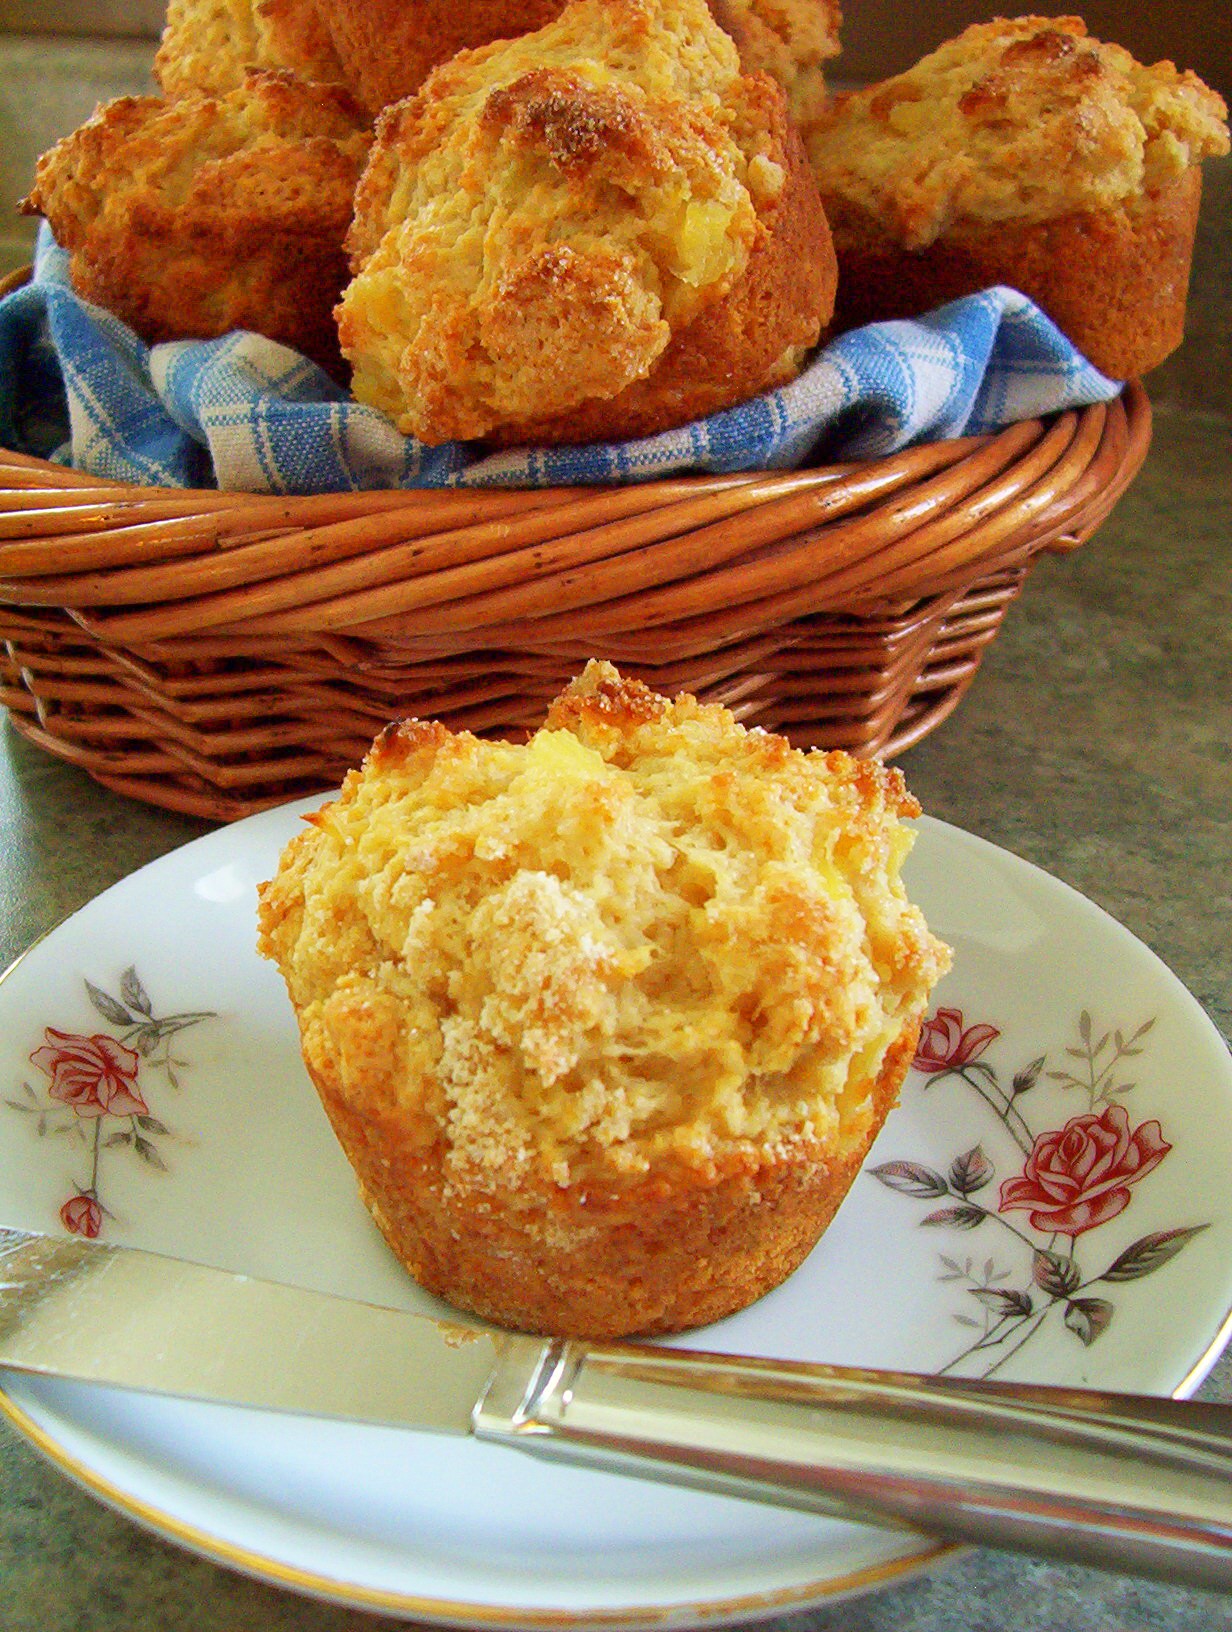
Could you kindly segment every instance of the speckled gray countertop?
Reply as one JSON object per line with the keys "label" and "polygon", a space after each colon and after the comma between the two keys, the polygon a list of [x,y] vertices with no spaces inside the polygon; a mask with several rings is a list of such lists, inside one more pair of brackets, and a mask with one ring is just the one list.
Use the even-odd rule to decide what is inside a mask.
{"label": "speckled gray countertop", "polygon": [[[1154,446],[1140,478],[1096,538],[1072,555],[1040,561],[958,713],[901,762],[926,810],[1005,847],[1063,879],[1107,910],[1163,957],[1227,1036],[1232,1032],[1232,497],[1232,402],[1227,230],[1231,170],[1215,168],[1196,275],[1190,344],[1152,383],[1158,410]],[[314,1601],[232,1574],[143,1532],[72,1484],[6,1427],[0,1427],[0,1632],[374,1632],[406,1624]],[[761,1624],[804,1632],[1232,1632],[1232,1599],[983,1552],[969,1552],[935,1572],[845,1603]],[[204,824],[164,814],[109,794],[24,741],[0,724],[0,965],[64,916],[133,869],[206,830]],[[1232,1356],[1224,1356],[1203,1388],[1203,1397],[1232,1401]]]}

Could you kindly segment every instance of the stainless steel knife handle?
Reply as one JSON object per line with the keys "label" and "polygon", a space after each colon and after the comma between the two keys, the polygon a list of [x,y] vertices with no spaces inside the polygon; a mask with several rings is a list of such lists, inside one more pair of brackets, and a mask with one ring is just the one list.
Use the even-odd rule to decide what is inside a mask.
{"label": "stainless steel knife handle", "polygon": [[609,1346],[514,1337],[472,1419],[476,1436],[555,1457],[869,1522],[901,1525],[939,1536],[1232,1591],[1232,1407],[1090,1391],[867,1371],[621,1344]]}

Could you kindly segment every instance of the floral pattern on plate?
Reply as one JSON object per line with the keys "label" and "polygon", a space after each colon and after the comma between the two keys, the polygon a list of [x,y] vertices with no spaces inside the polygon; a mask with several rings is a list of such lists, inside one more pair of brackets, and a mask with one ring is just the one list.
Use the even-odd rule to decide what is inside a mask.
{"label": "floral pattern on plate", "polygon": [[[937,1551],[925,1538],[549,1464],[450,1436],[376,1433],[267,1413],[236,1412],[6,1376],[0,1414],[120,1510],[205,1556],[332,1603],[465,1628],[721,1626],[833,1603],[932,1563]],[[79,972],[111,970],[133,962],[147,977],[156,1010],[210,1007],[219,1016],[172,1040],[172,1052],[190,1057],[178,1097],[142,1055],[137,1085],[151,1112],[194,1140],[176,1143],[154,1138],[176,1172],[161,1176],[124,1146],[103,1152],[103,1194],[134,1246],[433,1315],[439,1308],[414,1289],[373,1226],[306,1073],[284,984],[255,950],[254,893],[319,797],[210,830],[104,893],[35,946],[0,981],[0,1222],[43,1229],[66,1196],[64,1157],[86,1166],[85,1145],[34,1137],[35,1116],[4,1110],[1,1097],[27,1078],[48,1105],[48,1075],[30,1062],[47,1022],[69,1032],[104,1034],[140,1053],[128,1030],[86,1006]],[[1007,1088],[1020,1064],[1048,1051],[1034,1087],[1017,1099],[1034,1135],[1090,1111],[1089,1095],[1046,1079],[1045,1069],[1081,1066],[1065,1055],[1079,1007],[1133,1029],[1149,1015],[1138,1091],[1118,1096],[1134,1128],[1156,1116],[1170,1152],[1129,1187],[1131,1203],[1114,1219],[1057,1242],[1076,1246],[1083,1272],[1097,1272],[1147,1231],[1210,1222],[1166,1267],[1133,1284],[1089,1289],[1117,1303],[1112,1329],[1087,1349],[1064,1325],[1061,1309],[999,1374],[1024,1381],[1188,1395],[1211,1367],[1232,1323],[1232,1208],[1232,1058],[1217,1028],[1148,949],[1079,895],[1019,859],[925,816],[905,871],[910,894],[957,959],[935,1003],[1000,1032],[965,1068],[973,1082],[989,1085],[972,1063],[991,1065]],[[954,1197],[921,1204],[864,1173],[816,1250],[776,1293],[684,1345],[821,1363],[931,1370],[980,1334],[953,1322],[956,1309],[980,1318],[985,1307],[959,1281],[938,1285],[938,1253],[995,1255],[1017,1273],[990,1284],[1041,1293],[1029,1276],[1034,1250],[989,1219],[973,1232],[919,1223]],[[940,1171],[979,1141],[998,1171],[972,1202],[995,1209],[1001,1180],[1023,1175],[1027,1155],[988,1104],[961,1078],[913,1072],[869,1164],[916,1156]],[[1035,1243],[1028,1209],[1000,1215]],[[999,1347],[964,1362],[967,1373],[1000,1357]]]}
{"label": "floral pattern on plate", "polygon": [[135,966],[129,966],[121,976],[118,997],[85,980],[89,1003],[118,1035],[102,1032],[87,1034],[45,1026],[42,1044],[28,1055],[31,1063],[49,1080],[38,1089],[23,1080],[20,1098],[6,1098],[5,1105],[32,1120],[37,1137],[65,1137],[85,1147],[89,1177],[71,1181],[75,1190],[59,1209],[60,1222],[67,1231],[93,1240],[102,1233],[105,1219],[115,1217],[102,1198],[103,1161],[126,1151],[154,1171],[168,1171],[160,1145],[176,1137],[170,1126],[150,1109],[148,1077],[157,1073],[172,1090],[180,1088],[180,1072],[189,1063],[173,1054],[172,1041],[183,1030],[215,1017],[214,1010],[158,1016]]}
{"label": "floral pattern on plate", "polygon": [[[873,1176],[891,1189],[920,1200],[945,1203],[925,1215],[921,1224],[967,1232],[996,1223],[1009,1238],[1015,1264],[1003,1267],[993,1254],[977,1266],[974,1257],[940,1253],[941,1282],[963,1283],[976,1311],[966,1302],[953,1318],[975,1335],[938,1371],[993,1375],[1055,1317],[1087,1348],[1109,1327],[1116,1309],[1111,1300],[1092,1291],[1138,1279],[1161,1268],[1208,1225],[1200,1223],[1145,1234],[1093,1273],[1089,1266],[1102,1260],[1084,1243],[1080,1259],[1078,1240],[1128,1209],[1136,1187],[1164,1161],[1172,1148],[1155,1118],[1134,1125],[1122,1101],[1137,1085],[1119,1077],[1125,1061],[1142,1054],[1155,1020],[1147,1018],[1128,1037],[1119,1029],[1096,1036],[1090,1014],[1084,1010],[1077,1021],[1078,1045],[1067,1048],[1068,1067],[1046,1071],[1047,1055],[1038,1056],[1014,1074],[1007,1089],[983,1054],[1002,1033],[984,1020],[967,1026],[962,1010],[944,1006],[923,1023],[913,1065],[927,1093],[949,1078],[961,1082],[996,1118],[1000,1143],[1017,1145],[1019,1171],[1001,1180],[992,1206],[977,1197],[997,1179],[997,1165],[980,1142],[956,1156],[944,1174],[922,1162],[895,1159],[870,1169]],[[1056,1127],[1052,1109],[1061,1097],[1085,1099],[1085,1107]],[[1028,1094],[1051,1124],[1036,1134],[1023,1107]],[[1057,1084],[1042,1104],[1046,1084]]]}

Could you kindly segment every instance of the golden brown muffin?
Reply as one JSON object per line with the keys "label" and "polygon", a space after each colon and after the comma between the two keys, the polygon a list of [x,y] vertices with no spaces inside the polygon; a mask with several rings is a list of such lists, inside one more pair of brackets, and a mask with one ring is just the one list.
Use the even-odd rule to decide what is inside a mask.
{"label": "golden brown muffin", "polygon": [[903,819],[919,813],[898,772],[839,753],[804,753],[686,695],[671,702],[593,662],[527,744],[486,741],[415,720],[388,727],[334,800],[285,849],[276,878],[260,888],[260,950],[281,968],[297,1015],[305,1061],[374,1219],[403,1263],[428,1291],[504,1325],[547,1333],[609,1337],[689,1328],[741,1309],[792,1273],[833,1216],[891,1106],[909,1063],[929,991],[949,961],[904,893],[898,872],[913,838]]}
{"label": "golden brown muffin", "polygon": [[198,93],[222,95],[241,86],[248,68],[285,69],[308,81],[344,83],[346,78],[315,0],[169,0],[164,30],[154,62],[155,79],[168,96]]}
{"label": "golden brown muffin", "polygon": [[[318,0],[322,17],[352,90],[373,116],[387,106],[417,91],[431,70],[459,52],[537,30],[560,15],[566,0]],[[817,116],[825,96],[822,63],[839,52],[840,7],[837,0],[709,0],[712,13],[737,44],[744,71],[766,70],[787,89],[792,115],[803,123]]]}
{"label": "golden brown muffin", "polygon": [[713,14],[737,46],[742,67],[747,72],[764,70],[786,89],[791,116],[803,128],[809,128],[822,114],[827,100],[823,64],[839,53],[842,16],[839,0],[708,0]]}
{"label": "golden brown muffin", "polygon": [[343,88],[307,84],[282,71],[253,71],[241,88],[219,97],[186,96],[173,100],[127,97],[112,101],[40,159],[26,211],[43,214],[69,255],[72,280],[77,293],[117,314],[149,343],[184,338],[207,338],[245,327],[292,346],[335,373],[343,372],[332,311],[347,273],[343,242],[351,216],[354,189],[371,140],[357,107]]}
{"label": "golden brown muffin", "polygon": [[1026,17],[973,26],[897,78],[834,100],[807,140],[834,237],[842,271],[836,321],[841,326],[916,314],[991,284],[1009,284],[1033,298],[1097,367],[1115,378],[1128,378],[1155,366],[1181,342],[1203,157],[1229,151],[1225,104],[1195,76],[1166,62],[1144,68],[1122,49],[1090,38],[1078,18]]}
{"label": "golden brown muffin", "polygon": [[432,69],[461,51],[535,31],[558,16],[565,0],[319,0],[321,14],[354,94],[371,115],[417,91]]}
{"label": "golden brown muffin", "polygon": [[460,54],[432,74],[420,92],[382,115],[348,241],[355,276],[337,311],[343,352],[354,365],[354,394],[427,443],[484,437],[496,443],[585,441],[648,434],[727,406],[792,377],[833,307],[835,268],[829,230],[781,89],[765,75],[742,76],[733,46],[700,0],[573,0],[557,20],[534,34]]}

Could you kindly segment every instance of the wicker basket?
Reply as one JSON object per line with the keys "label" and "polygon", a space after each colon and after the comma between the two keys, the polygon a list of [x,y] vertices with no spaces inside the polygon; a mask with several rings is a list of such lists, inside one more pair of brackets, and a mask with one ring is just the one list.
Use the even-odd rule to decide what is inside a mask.
{"label": "wicker basket", "polygon": [[1143,461],[1150,439],[1150,407],[1135,383],[1116,402],[1017,425],[995,436],[931,444],[875,461],[788,473],[689,478],[600,490],[375,492],[295,498],[125,487],[0,449],[0,697],[20,733],[120,793],[181,812],[223,821],[335,784],[389,718],[412,713],[483,733],[519,733],[537,724],[548,701],[591,655],[609,658],[665,693],[688,689],[794,741],[889,757],[919,740],[955,708],[1037,552],[1081,543],[1110,510]]}

